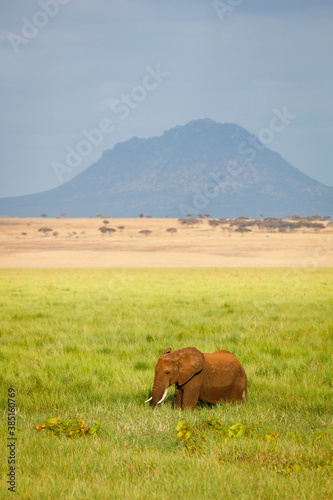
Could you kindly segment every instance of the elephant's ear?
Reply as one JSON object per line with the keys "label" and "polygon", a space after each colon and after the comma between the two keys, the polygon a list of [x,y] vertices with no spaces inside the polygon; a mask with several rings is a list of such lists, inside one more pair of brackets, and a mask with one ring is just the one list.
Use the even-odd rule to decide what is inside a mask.
{"label": "elephant's ear", "polygon": [[200,351],[195,348],[187,348],[183,349],[178,362],[179,366],[179,372],[178,385],[181,386],[190,380],[194,375],[202,370],[204,365],[204,355]]}
{"label": "elephant's ear", "polygon": [[171,353],[172,349],[171,351],[171,347],[169,347],[164,351],[163,355]]}

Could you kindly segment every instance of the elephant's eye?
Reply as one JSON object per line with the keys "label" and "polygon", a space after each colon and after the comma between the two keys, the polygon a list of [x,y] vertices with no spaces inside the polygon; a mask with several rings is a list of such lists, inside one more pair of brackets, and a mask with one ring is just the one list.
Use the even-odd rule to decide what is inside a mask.
{"label": "elephant's eye", "polygon": [[170,373],[170,371],[166,371],[165,374],[169,375]]}

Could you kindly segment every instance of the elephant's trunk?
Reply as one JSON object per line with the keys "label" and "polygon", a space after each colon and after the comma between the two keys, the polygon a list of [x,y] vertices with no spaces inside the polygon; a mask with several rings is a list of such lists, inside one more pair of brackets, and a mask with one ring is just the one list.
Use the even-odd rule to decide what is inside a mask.
{"label": "elephant's trunk", "polygon": [[165,387],[159,385],[154,382],[152,394],[152,406],[155,407],[156,407],[156,405],[161,403],[163,402],[167,395],[168,389],[168,387],[165,388]]}

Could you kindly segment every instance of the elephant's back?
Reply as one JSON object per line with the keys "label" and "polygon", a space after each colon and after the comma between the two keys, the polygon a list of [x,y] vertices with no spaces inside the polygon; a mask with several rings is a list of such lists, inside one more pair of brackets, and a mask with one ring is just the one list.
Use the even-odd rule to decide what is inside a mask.
{"label": "elephant's back", "polygon": [[205,353],[205,366],[203,376],[204,381],[203,386],[200,392],[200,400],[214,404],[222,400],[234,402],[243,400],[242,395],[247,386],[247,379],[245,371],[238,359],[229,351],[222,350],[212,353]]}
{"label": "elephant's back", "polygon": [[229,351],[225,350],[219,350],[212,353],[204,353],[205,359],[209,362],[220,362],[224,361],[233,362],[236,364],[240,364],[240,363],[236,357]]}
{"label": "elephant's back", "polygon": [[217,373],[220,372],[222,373],[224,377],[228,374],[231,380],[236,374],[242,378],[246,380],[246,375],[245,371],[243,367],[237,358],[229,351],[224,350],[220,350],[212,353],[204,353],[205,361],[207,367],[211,367],[209,371]]}

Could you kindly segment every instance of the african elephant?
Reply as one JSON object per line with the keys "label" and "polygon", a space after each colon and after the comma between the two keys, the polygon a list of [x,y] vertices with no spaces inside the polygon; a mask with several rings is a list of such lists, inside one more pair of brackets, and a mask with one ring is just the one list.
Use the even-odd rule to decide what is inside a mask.
{"label": "african elephant", "polygon": [[167,348],[156,364],[152,396],[147,402],[151,400],[154,407],[165,399],[169,387],[175,383],[174,407],[194,409],[198,401],[210,404],[215,404],[221,401],[238,402],[243,402],[243,390],[247,400],[247,376],[242,366],[233,354],[228,351],[222,350],[211,353],[202,353],[194,347],[190,347],[171,352],[171,348]]}

